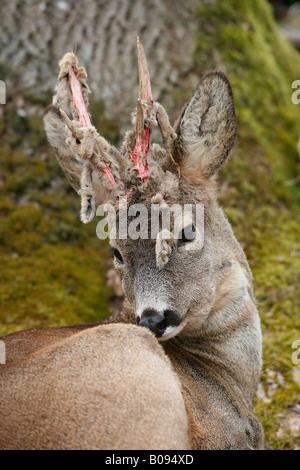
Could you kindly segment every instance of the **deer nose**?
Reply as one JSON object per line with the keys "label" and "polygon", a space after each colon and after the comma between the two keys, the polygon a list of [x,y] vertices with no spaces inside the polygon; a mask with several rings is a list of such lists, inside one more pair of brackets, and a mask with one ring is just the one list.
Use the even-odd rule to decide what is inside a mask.
{"label": "deer nose", "polygon": [[181,319],[179,314],[175,311],[171,310],[166,310],[162,313],[160,313],[154,309],[147,308],[143,311],[141,317],[137,317],[136,323],[140,326],[143,326],[150,329],[156,336],[158,338],[162,336],[167,328],[168,327],[177,327],[181,323]]}
{"label": "deer nose", "polygon": [[158,338],[162,336],[167,326],[165,315],[161,314],[155,310],[153,309],[145,309],[142,314],[141,317],[137,317],[136,323],[140,326],[142,326],[150,329]]}

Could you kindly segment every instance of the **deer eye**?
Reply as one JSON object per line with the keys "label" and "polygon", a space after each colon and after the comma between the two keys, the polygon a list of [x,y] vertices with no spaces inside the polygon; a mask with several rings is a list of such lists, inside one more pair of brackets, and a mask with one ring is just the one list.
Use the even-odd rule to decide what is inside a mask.
{"label": "deer eye", "polygon": [[180,234],[178,238],[178,246],[180,246],[184,244],[192,242],[195,238],[196,237],[196,233],[194,225],[190,225],[186,227],[180,232]]}
{"label": "deer eye", "polygon": [[112,251],[116,260],[119,264],[124,264],[124,261],[122,256],[120,252],[115,248],[113,248]]}

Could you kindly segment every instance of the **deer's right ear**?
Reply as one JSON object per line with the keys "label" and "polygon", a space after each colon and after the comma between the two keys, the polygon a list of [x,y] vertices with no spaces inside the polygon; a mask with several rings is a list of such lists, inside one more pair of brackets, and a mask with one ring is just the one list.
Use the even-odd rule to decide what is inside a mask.
{"label": "deer's right ear", "polygon": [[178,136],[175,145],[175,153],[174,157],[181,168],[183,173],[197,175],[207,178],[211,178],[224,164],[230,155],[235,143],[237,130],[237,125],[232,90],[227,78],[222,72],[209,72],[203,78],[189,102],[185,106],[176,124],[175,130]]}

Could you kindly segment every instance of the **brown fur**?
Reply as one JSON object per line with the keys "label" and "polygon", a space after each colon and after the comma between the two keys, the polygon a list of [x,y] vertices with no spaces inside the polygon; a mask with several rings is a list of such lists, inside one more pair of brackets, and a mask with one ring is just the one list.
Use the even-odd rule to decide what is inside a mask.
{"label": "brown fur", "polygon": [[[252,286],[252,276],[245,256],[223,212],[218,206],[214,180],[216,173],[229,157],[236,138],[236,122],[232,92],[227,79],[222,73],[207,73],[181,114],[172,132],[159,106],[160,126],[165,126],[166,146],[159,161],[149,150],[149,177],[146,183],[138,182],[129,157],[134,141],[134,131],[128,133],[121,151],[124,167],[122,175],[125,192],[131,189],[127,199],[128,205],[140,202],[150,208],[153,201],[170,205],[198,203],[204,205],[204,241],[196,239],[190,243],[191,251],[186,251],[174,242],[160,245],[158,254],[156,240],[114,240],[110,243],[122,255],[123,263],[114,263],[122,277],[125,300],[123,311],[98,326],[89,325],[76,328],[32,330],[6,337],[8,365],[0,367],[2,393],[0,399],[0,448],[22,448],[183,449],[263,449],[263,434],[261,425],[251,411],[261,368],[261,329]],[[53,107],[45,117],[45,126],[50,141],[67,176],[77,189],[80,173],[66,144],[66,129]],[[165,328],[158,341],[146,329],[132,325],[153,312],[158,318],[170,311],[177,322]],[[102,196],[115,203],[117,193],[107,190]],[[93,172],[93,187],[96,193],[97,175]],[[174,233],[170,233],[169,241],[173,240]]]}
{"label": "brown fur", "polygon": [[[41,345],[41,337],[39,337],[40,347],[27,355],[22,355],[12,363],[8,363],[1,372],[1,388],[0,411],[1,418],[0,437],[0,449],[98,449],[109,450],[156,449],[185,449],[187,445],[187,420],[179,381],[172,369],[169,360],[152,334],[146,330],[133,325],[102,325],[99,327],[89,328],[69,336],[69,331],[64,338],[58,339],[52,344]],[[8,358],[13,354],[14,341],[21,340],[20,335],[6,338]],[[143,383],[142,390],[137,386],[137,382]],[[128,349],[128,342],[132,345]]]}

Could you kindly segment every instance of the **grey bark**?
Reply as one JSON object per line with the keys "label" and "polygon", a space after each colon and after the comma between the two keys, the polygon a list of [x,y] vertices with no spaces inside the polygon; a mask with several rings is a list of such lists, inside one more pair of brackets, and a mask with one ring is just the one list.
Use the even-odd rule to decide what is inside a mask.
{"label": "grey bark", "polygon": [[193,75],[194,51],[196,44],[197,20],[196,10],[197,0],[97,0],[88,0],[84,1],[72,0],[47,1],[27,0],[1,0],[0,34],[0,59],[5,60],[13,69],[19,71],[24,88],[33,88],[36,94],[48,89],[54,89],[58,70],[58,61],[66,51],[75,50],[81,62],[87,69],[89,76],[89,83],[95,98],[104,100],[109,116],[118,119],[121,125],[131,120],[129,114],[136,102],[138,81],[136,51],[136,36],[139,35],[146,51],[152,78],[154,99],[162,102],[167,108],[172,106],[174,100],[169,96],[171,91],[184,87],[185,76],[189,75],[189,86],[196,84],[199,77]]}

